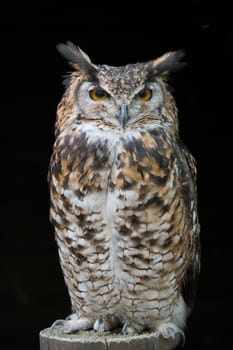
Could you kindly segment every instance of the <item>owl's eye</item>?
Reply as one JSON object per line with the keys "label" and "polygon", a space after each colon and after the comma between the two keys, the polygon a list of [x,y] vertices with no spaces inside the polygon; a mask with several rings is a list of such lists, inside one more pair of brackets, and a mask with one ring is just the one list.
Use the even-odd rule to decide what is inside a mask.
{"label": "owl's eye", "polygon": [[94,101],[98,101],[105,100],[109,97],[109,95],[106,91],[101,88],[95,88],[89,91],[90,98],[91,97]]}
{"label": "owl's eye", "polygon": [[147,88],[143,88],[145,89],[142,89],[139,93],[135,95],[135,97],[137,100],[148,101],[151,99],[152,95],[152,90]]}

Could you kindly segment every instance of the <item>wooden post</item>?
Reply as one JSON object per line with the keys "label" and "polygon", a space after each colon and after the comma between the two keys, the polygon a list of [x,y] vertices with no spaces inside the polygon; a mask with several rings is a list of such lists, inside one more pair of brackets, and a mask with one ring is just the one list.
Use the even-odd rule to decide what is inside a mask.
{"label": "wooden post", "polygon": [[170,349],[175,347],[174,340],[161,338],[155,333],[146,333],[134,336],[130,336],[122,335],[121,333],[113,332],[96,333],[93,331],[81,331],[74,334],[65,334],[61,332],[61,326],[57,326],[52,329],[50,328],[45,329],[40,332],[40,350],[159,350],[163,344],[163,349]]}

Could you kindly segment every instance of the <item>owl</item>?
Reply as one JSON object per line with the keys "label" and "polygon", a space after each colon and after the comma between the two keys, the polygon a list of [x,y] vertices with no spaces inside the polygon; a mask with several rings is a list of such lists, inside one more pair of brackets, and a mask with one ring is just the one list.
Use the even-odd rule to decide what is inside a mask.
{"label": "owl", "polygon": [[50,220],[54,227],[60,262],[71,303],[72,313],[63,323],[62,330],[66,333],[90,329],[100,332],[121,328],[124,335],[133,335],[148,331],[154,332],[163,343],[160,349],[172,349],[184,338],[185,324],[193,306],[200,265],[199,225],[197,207],[196,164],[194,158],[179,137],[177,107],[168,85],[169,75],[182,66],[183,51],[179,50],[166,53],[160,57],[143,63],[137,63],[120,66],[99,65],[92,63],[88,56],[71,42],[57,45],[58,50],[73,68],[65,80],[65,92],[58,106],[55,127],[55,139],[48,175],[50,191]]}

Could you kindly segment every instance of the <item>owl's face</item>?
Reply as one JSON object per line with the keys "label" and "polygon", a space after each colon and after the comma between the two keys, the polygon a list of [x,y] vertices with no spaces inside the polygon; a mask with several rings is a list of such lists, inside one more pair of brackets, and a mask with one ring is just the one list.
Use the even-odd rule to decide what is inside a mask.
{"label": "owl's face", "polygon": [[[101,120],[108,125],[112,125],[120,128],[124,128],[136,126],[138,122],[142,122],[145,118],[157,120],[157,121],[161,120],[161,115],[164,103],[164,95],[161,85],[155,81],[141,81],[134,85],[132,81],[128,82],[124,80],[124,74],[120,73],[118,68],[113,80],[108,81],[107,78],[101,79],[101,74],[99,75],[99,79],[95,81],[83,81],[77,90],[77,103],[84,120],[86,117],[89,121],[92,119],[97,119]],[[114,71],[115,67],[110,67]]]}
{"label": "owl's face", "polygon": [[106,125],[117,128],[133,128],[150,123],[156,123],[170,125],[177,130],[177,122],[175,102],[168,90],[167,91],[166,77],[170,71],[179,68],[180,64],[179,59],[183,57],[183,53],[179,51],[168,53],[155,60],[144,63],[129,64],[125,66],[118,67],[114,67],[106,65],[96,65],[92,63],[87,55],[82,50],[71,43],[58,45],[58,49],[63,56],[67,58],[75,70],[71,75],[69,83],[69,94],[73,96],[72,101],[73,105],[73,109],[77,111],[79,119],[84,122],[97,121],[101,121],[102,125]]}

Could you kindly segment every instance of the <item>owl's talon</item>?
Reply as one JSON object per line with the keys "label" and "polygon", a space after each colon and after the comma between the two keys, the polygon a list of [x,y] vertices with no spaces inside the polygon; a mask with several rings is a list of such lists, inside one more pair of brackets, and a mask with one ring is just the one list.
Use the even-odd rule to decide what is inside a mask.
{"label": "owl's talon", "polygon": [[166,337],[164,334],[165,339],[166,338],[168,334],[168,338],[170,338],[170,337],[174,339],[175,341],[176,337],[175,334],[176,334],[174,330],[172,329],[174,328],[168,327],[167,329],[167,333]]}
{"label": "owl's talon", "polygon": [[57,325],[63,325],[65,321],[66,322],[68,320],[72,320],[77,319],[77,314],[73,313],[75,314],[71,314],[69,315],[64,319],[59,319],[53,322],[50,328],[51,328],[52,331]]}
{"label": "owl's talon", "polygon": [[170,337],[175,341],[177,341],[177,336],[179,336],[180,334],[182,341],[182,346],[184,346],[185,342],[185,335],[183,331],[178,329],[179,330],[175,330],[169,327],[168,330],[169,334],[170,332]]}
{"label": "owl's talon", "polygon": [[184,346],[185,342],[185,335],[183,331],[176,326],[172,324],[168,324],[170,325],[162,325],[159,330],[160,333],[164,339],[167,339],[172,338],[177,344],[180,340],[180,336],[182,339],[182,346]]}
{"label": "owl's talon", "polygon": [[52,331],[57,325],[61,325],[66,321],[63,319],[59,319],[55,321],[54,321],[50,327]]}
{"label": "owl's talon", "polygon": [[122,333],[125,334],[126,330],[127,330],[128,322],[126,322],[128,321],[124,322],[122,329]]}
{"label": "owl's talon", "polygon": [[126,321],[123,326],[122,329],[122,334],[125,335],[134,336],[132,335],[137,335],[138,333],[135,328],[131,327],[128,322],[129,321]]}
{"label": "owl's talon", "polygon": [[183,331],[181,330],[180,330],[176,333],[180,333],[182,340],[182,347],[184,347],[185,343],[185,335]]}
{"label": "owl's talon", "polygon": [[94,324],[93,328],[95,332],[104,332],[105,330],[103,319],[101,316],[100,318],[95,321]]}

